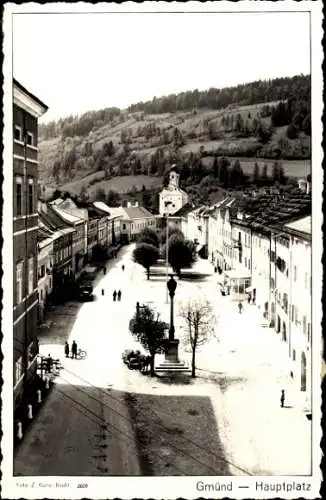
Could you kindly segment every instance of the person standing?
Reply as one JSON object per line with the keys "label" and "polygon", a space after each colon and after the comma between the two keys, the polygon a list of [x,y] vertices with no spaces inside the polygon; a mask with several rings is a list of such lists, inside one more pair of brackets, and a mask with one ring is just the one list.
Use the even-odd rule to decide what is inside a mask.
{"label": "person standing", "polygon": [[64,352],[65,352],[65,356],[68,357],[69,357],[69,352],[70,350],[69,345],[67,341],[65,341]]}
{"label": "person standing", "polygon": [[121,290],[119,290],[117,295],[118,299],[119,302],[121,299],[121,294],[122,296]]}
{"label": "person standing", "polygon": [[117,294],[116,290],[114,290],[113,295],[113,301],[116,301]]}
{"label": "person standing", "polygon": [[281,395],[280,402],[281,408],[284,408],[285,396],[285,391],[283,388],[281,391]]}
{"label": "person standing", "polygon": [[125,266],[123,264],[122,266],[122,271],[124,271],[125,270]]}
{"label": "person standing", "polygon": [[52,369],[52,358],[50,354],[48,354],[48,356],[46,360],[47,372],[50,373]]}
{"label": "person standing", "polygon": [[242,302],[239,302],[238,305],[239,312],[241,315],[243,308]]}
{"label": "person standing", "polygon": [[77,358],[77,344],[74,340],[72,343],[72,349],[71,347],[72,354],[72,358],[78,359]]}

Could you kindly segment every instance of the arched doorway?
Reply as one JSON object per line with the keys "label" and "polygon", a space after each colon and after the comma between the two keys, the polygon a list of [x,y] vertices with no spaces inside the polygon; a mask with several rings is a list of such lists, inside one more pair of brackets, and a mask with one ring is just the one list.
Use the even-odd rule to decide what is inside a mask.
{"label": "arched doorway", "polygon": [[301,356],[301,391],[306,391],[306,358],[305,353],[302,353]]}
{"label": "arched doorway", "polygon": [[286,342],[287,340],[286,325],[284,321],[283,320],[282,329],[282,340]]}
{"label": "arched doorway", "polygon": [[281,320],[279,314],[277,317],[277,333],[280,333],[281,329]]}

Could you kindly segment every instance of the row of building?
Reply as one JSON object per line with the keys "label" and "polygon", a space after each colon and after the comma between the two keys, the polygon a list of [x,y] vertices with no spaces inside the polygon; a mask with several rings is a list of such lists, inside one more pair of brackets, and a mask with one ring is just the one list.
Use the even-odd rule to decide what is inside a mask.
{"label": "row of building", "polygon": [[109,207],[101,201],[79,206],[71,198],[59,199],[47,203],[38,199],[38,149],[37,134],[38,118],[47,111],[47,106],[14,79],[13,86],[13,322],[13,378],[14,408],[21,403],[26,388],[36,374],[37,340],[37,323],[49,299],[67,283],[77,280],[86,264],[114,252],[117,245],[134,241],[142,229],[161,227],[163,218],[169,217],[169,223],[179,226],[187,238],[196,241],[199,249],[211,259],[223,288],[236,300],[244,300],[249,293],[265,320],[274,327],[289,354],[294,378],[302,391],[309,392],[310,385],[312,332],[311,319],[311,193],[284,194],[268,193],[255,196],[228,197],[213,205],[194,208],[188,203],[187,195],[179,187],[179,175],[175,167],[170,170],[168,186],[160,193],[160,215],[154,215],[136,204],[125,207]]}
{"label": "row of building", "polygon": [[146,227],[155,228],[158,218],[136,203],[130,203],[125,207],[108,207],[103,201],[78,205],[70,198],[60,198],[47,203],[38,198],[38,118],[48,110],[47,106],[14,79],[13,84],[13,380],[14,408],[19,407],[35,378],[38,349],[37,332],[38,321],[43,319],[45,309],[51,300],[59,295],[79,278],[87,264],[100,261],[110,257],[117,250],[117,246],[134,240],[139,232]]}
{"label": "row of building", "polygon": [[198,247],[211,261],[215,268],[220,285],[235,301],[251,299],[261,312],[262,319],[275,329],[289,356],[292,375],[299,389],[309,396],[311,387],[312,309],[311,194],[299,190],[294,194],[264,193],[248,196],[235,197],[229,196],[212,206],[202,206],[195,208],[187,204],[169,218],[169,224],[178,226],[188,238],[198,243]]}

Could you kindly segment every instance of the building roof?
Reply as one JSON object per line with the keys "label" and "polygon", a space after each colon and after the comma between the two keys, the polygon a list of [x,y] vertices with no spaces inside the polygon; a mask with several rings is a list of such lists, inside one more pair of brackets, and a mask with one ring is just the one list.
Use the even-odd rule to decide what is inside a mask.
{"label": "building roof", "polygon": [[74,231],[74,229],[70,227],[68,223],[61,217],[51,205],[45,204],[46,209],[41,209],[39,213],[39,218],[46,227],[52,231],[59,231],[63,234],[64,233],[68,233]]}
{"label": "building roof", "polygon": [[[300,217],[311,215],[311,197],[303,193],[268,193],[262,194],[255,197],[244,196],[236,201],[231,208],[231,219],[238,224],[248,225],[256,229],[263,229],[270,230],[276,227],[277,228],[282,224],[287,223]],[[242,221],[236,218],[239,211],[245,215]]]}
{"label": "building roof", "polygon": [[54,218],[43,212],[39,212],[38,225],[38,239],[39,247],[41,248],[47,245],[52,242],[56,239],[65,234],[73,233],[74,229],[66,225],[56,229]]}
{"label": "building roof", "polygon": [[54,206],[53,209],[63,220],[69,224],[73,224],[74,225],[85,221],[81,218],[64,211],[65,210],[61,209],[61,205],[60,204],[60,209],[58,206]]}
{"label": "building roof", "polygon": [[99,208],[92,203],[88,203],[90,204],[87,204],[87,209],[89,217],[96,218],[100,218],[104,217],[108,215],[107,212],[102,209]]}
{"label": "building roof", "polygon": [[195,207],[194,206],[192,203],[188,202],[187,203],[171,216],[172,217],[180,217],[185,216],[189,213],[193,211]]}
{"label": "building roof", "polygon": [[37,240],[41,247],[45,246],[50,243],[52,242],[53,235],[54,233],[39,219],[37,236]]}
{"label": "building roof", "polygon": [[13,79],[13,85],[17,87],[20,91],[24,93],[38,104],[44,109],[44,112],[48,110],[48,106],[42,102],[39,98],[34,95],[29,91],[19,82],[14,78]]}
{"label": "building roof", "polygon": [[151,218],[154,216],[146,208],[139,206],[135,207],[123,207],[124,213],[124,218],[132,219],[141,218]]}
{"label": "building roof", "polygon": [[97,201],[93,202],[93,206],[94,204],[95,208],[97,208],[106,213],[108,214],[106,215],[111,215],[111,210],[108,206],[108,205],[101,201]]}
{"label": "building roof", "polygon": [[56,198],[56,199],[49,202],[50,206],[51,205],[57,206],[60,205],[64,203],[64,200],[61,198]]}
{"label": "building roof", "polygon": [[311,215],[304,217],[290,223],[286,224],[285,225],[284,227],[291,230],[309,235],[311,235],[312,231],[312,220]]}
{"label": "building roof", "polygon": [[125,217],[124,208],[120,206],[118,207],[108,207],[110,212],[114,218],[121,217]]}

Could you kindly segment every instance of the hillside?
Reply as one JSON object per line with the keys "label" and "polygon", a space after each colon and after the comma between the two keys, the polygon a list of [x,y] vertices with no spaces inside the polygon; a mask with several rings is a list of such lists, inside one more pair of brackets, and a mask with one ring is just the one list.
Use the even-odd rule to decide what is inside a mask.
{"label": "hillside", "polygon": [[[115,190],[121,193],[157,188],[168,167],[175,161],[180,166],[182,183],[186,186],[196,185],[210,174],[218,183],[220,179],[213,175],[214,159],[224,157],[230,160],[228,168],[242,169],[242,177],[253,176],[256,161],[259,168],[272,177],[275,160],[281,162],[285,175],[297,177],[310,172],[311,141],[310,134],[310,76],[299,76],[291,78],[252,83],[228,89],[210,89],[204,92],[193,91],[136,104],[127,110],[112,108],[87,113],[79,117],[71,116],[61,120],[40,126],[39,154],[40,180],[48,193],[57,187],[93,198],[99,190]],[[119,182],[112,182],[119,176]]]}

